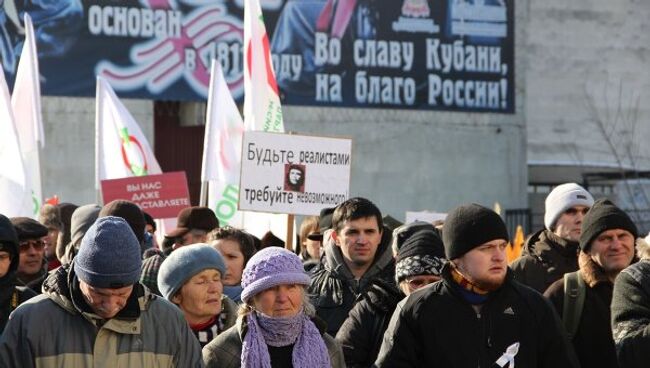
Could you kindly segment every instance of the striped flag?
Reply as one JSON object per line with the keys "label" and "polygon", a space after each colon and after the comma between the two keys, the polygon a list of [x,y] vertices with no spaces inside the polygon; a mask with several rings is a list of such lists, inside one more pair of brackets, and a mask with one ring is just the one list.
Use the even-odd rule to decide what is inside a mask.
{"label": "striped flag", "polygon": [[259,0],[245,0],[244,15],[244,87],[245,91],[244,108],[244,122],[247,130],[260,130],[274,132],[284,132],[284,127],[279,92],[271,59],[270,45],[265,26]]}

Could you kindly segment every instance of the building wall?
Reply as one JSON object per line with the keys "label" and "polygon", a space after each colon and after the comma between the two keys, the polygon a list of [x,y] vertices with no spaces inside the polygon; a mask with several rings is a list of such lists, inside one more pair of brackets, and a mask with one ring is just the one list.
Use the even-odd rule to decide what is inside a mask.
{"label": "building wall", "polygon": [[[528,153],[530,182],[534,184],[554,185],[567,181],[583,182],[586,174],[598,172],[618,173],[622,168],[633,171],[650,171],[650,146],[647,141],[650,131],[650,3],[646,1],[624,0],[584,0],[567,2],[558,0],[529,2],[528,42],[521,51],[526,57],[526,95],[525,111],[528,133]],[[599,182],[591,189],[596,197],[607,196],[628,210],[643,233],[650,229],[650,189],[633,181],[628,185],[616,185],[616,181],[605,183],[614,189],[601,190]],[[541,226],[545,194],[532,188],[529,202],[533,212],[534,227]]]}
{"label": "building wall", "polygon": [[[95,98],[42,97],[42,110],[45,138],[45,146],[41,153],[41,170],[43,194],[46,198],[56,194],[63,201],[78,204],[97,203],[97,192],[95,188]],[[134,117],[147,137],[149,142],[153,144],[153,102],[146,100],[123,100],[124,104]]]}
{"label": "building wall", "polygon": [[[525,120],[526,86],[525,53],[518,51],[525,46],[528,8],[527,1],[519,1],[516,8],[515,65],[516,114],[468,113],[372,109],[349,109],[283,106],[285,127],[290,132],[352,137],[353,143],[351,194],[371,198],[385,213],[403,221],[406,210],[428,210],[444,212],[463,202],[476,202],[492,207],[498,202],[503,209],[527,207],[526,125]],[[43,105],[47,141],[43,161],[44,192],[47,196],[57,193],[63,200],[81,204],[95,201],[94,176],[94,100],[73,98],[45,98]],[[127,107],[135,117],[153,145],[153,102],[141,101],[127,101]]]}
{"label": "building wall", "polygon": [[[528,29],[528,42],[520,52],[525,55],[528,65],[525,69],[527,88],[525,109],[528,131],[528,158],[531,163],[576,163],[580,165],[618,165],[616,158],[595,121],[602,121],[622,157],[624,166],[634,165],[643,170],[650,170],[650,147],[645,142],[650,133],[650,20],[650,5],[647,1],[621,0],[616,1],[598,0],[562,1],[530,1],[530,19]],[[624,154],[625,147],[631,147],[632,155]],[[634,156],[635,162],[628,160]]]}

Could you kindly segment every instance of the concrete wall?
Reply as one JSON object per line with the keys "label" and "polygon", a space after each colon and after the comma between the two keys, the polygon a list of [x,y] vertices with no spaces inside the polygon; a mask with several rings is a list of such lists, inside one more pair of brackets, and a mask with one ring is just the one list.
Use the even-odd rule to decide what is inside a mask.
{"label": "concrete wall", "polygon": [[646,144],[650,131],[650,3],[646,1],[626,0],[587,0],[573,1],[549,0],[530,2],[530,18],[527,44],[518,51],[526,57],[528,66],[525,70],[527,90],[525,107],[528,130],[528,160],[533,163],[575,163],[583,165],[617,165],[615,157],[594,121],[601,120],[607,128],[617,150],[624,152],[627,147],[631,147],[632,155],[622,154],[624,166],[634,166],[630,159],[631,155],[640,169],[650,169],[650,145]]}
{"label": "concrete wall", "polygon": [[[95,98],[86,98],[43,97],[42,109],[45,139],[45,147],[41,152],[41,163],[43,194],[46,198],[56,194],[63,201],[79,204],[95,203],[97,196],[95,188]],[[123,100],[127,108],[138,123],[151,144],[153,144],[153,102],[146,100]]]}

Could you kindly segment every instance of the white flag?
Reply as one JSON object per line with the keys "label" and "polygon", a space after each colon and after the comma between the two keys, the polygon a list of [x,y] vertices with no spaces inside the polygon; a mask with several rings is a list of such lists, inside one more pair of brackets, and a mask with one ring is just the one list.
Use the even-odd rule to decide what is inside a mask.
{"label": "white flag", "polygon": [[108,82],[101,77],[97,77],[96,107],[96,186],[99,190],[101,180],[156,174],[161,174],[162,172],[146,138],[130,113],[117,97]]}
{"label": "white flag", "polygon": [[4,73],[0,72],[0,161],[2,165],[0,172],[0,213],[8,217],[25,216],[23,205],[23,199],[25,191],[25,174],[19,142],[14,122],[14,118],[11,105],[9,93]]}
{"label": "white flag", "polygon": [[26,191],[23,199],[24,215],[37,218],[42,201],[42,194],[40,168],[39,148],[44,146],[44,137],[41,110],[41,102],[39,72],[38,60],[33,27],[29,14],[25,13],[24,17],[25,31],[25,38],[15,80],[11,101],[13,107],[16,129],[19,139],[25,169]]}
{"label": "white flag", "polygon": [[211,79],[208,99],[201,180],[206,181],[215,180],[231,184],[238,184],[240,172],[241,154],[241,148],[244,129],[243,121],[227,85],[219,62],[212,60]]}
{"label": "white flag", "polygon": [[228,225],[242,228],[242,217],[237,208],[237,199],[241,160],[241,148],[244,129],[243,121],[226,83],[221,66],[217,61],[213,60],[211,68],[211,79],[208,98],[201,178],[202,182],[207,182],[208,188],[207,206],[215,211],[221,226]]}
{"label": "white flag", "polygon": [[244,10],[244,88],[245,92],[244,109],[244,119],[246,130],[259,130],[275,132],[284,132],[283,118],[280,102],[279,92],[271,59],[270,48],[259,0],[246,0]]}

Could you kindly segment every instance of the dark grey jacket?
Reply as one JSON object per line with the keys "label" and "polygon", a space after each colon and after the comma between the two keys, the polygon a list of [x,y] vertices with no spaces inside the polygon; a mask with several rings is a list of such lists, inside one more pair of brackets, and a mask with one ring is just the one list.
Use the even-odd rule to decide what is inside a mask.
{"label": "dark grey jacket", "polygon": [[611,319],[613,336],[616,348],[619,366],[623,368],[647,368],[650,358],[650,260],[644,259],[628,267],[617,276],[614,285],[611,308]]}
{"label": "dark grey jacket", "polygon": [[47,279],[43,287],[43,294],[29,300],[14,311],[0,339],[0,361],[3,367],[100,367],[203,367],[200,346],[179,309],[167,301],[150,293],[141,284],[136,284],[125,308],[114,318],[105,320],[92,313],[85,312],[73,295],[72,288],[78,288],[72,265],[61,267]]}

